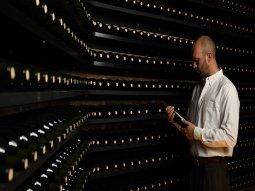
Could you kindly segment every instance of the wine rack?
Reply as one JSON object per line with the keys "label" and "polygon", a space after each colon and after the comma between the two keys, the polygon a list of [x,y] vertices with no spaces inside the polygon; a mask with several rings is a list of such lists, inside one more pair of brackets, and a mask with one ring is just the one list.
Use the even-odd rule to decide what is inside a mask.
{"label": "wine rack", "polygon": [[193,69],[191,54],[192,46],[197,37],[203,34],[209,35],[216,41],[217,61],[224,73],[236,86],[241,103],[240,114],[239,134],[233,157],[229,158],[228,162],[231,178],[231,190],[236,191],[253,190],[255,183],[255,154],[254,150],[255,138],[254,108],[255,84],[254,77],[255,67],[252,62],[255,58],[254,39],[255,3],[250,0],[185,0],[179,1],[121,0],[1,0],[0,5],[1,36],[0,61],[0,189],[5,191],[66,190],[116,191],[123,190],[131,191],[146,190],[183,190],[186,183],[185,176],[187,172],[189,146],[185,137],[166,120],[165,105],[173,105],[182,115],[186,114],[192,91],[199,78]]}

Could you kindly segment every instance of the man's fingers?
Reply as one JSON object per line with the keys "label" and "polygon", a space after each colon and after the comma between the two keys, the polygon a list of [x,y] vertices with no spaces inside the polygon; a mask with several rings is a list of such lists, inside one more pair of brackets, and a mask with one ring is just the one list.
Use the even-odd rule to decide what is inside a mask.
{"label": "man's fingers", "polygon": [[170,112],[174,110],[174,107],[172,106],[167,106],[166,109],[167,112]]}
{"label": "man's fingers", "polygon": [[172,122],[175,114],[174,112],[169,112],[168,115],[168,120]]}
{"label": "man's fingers", "polygon": [[168,115],[168,120],[171,122],[173,122],[174,114],[173,112],[171,115]]}
{"label": "man's fingers", "polygon": [[173,121],[174,113],[174,107],[172,106],[168,106],[167,108],[166,106],[166,110],[168,115],[168,121],[172,122]]}

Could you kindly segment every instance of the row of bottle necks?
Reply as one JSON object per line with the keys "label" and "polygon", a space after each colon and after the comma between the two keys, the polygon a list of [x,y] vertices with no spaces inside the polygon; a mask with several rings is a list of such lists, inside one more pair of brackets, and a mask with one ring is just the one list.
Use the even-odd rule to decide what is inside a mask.
{"label": "row of bottle necks", "polygon": [[[195,81],[167,80],[169,81],[163,80],[148,79],[146,80],[129,80],[105,79],[83,78],[69,75],[61,73],[56,73],[49,71],[43,70],[38,68],[30,67],[22,65],[8,63],[8,61],[1,61],[0,73],[2,77],[1,83],[1,91],[36,91],[59,90],[84,90],[88,89],[99,90],[111,90],[144,91],[163,91],[176,92],[181,94],[186,93],[191,94],[194,87],[197,82]],[[237,84],[237,89],[240,94],[250,95],[254,94],[255,87],[251,84]]]}

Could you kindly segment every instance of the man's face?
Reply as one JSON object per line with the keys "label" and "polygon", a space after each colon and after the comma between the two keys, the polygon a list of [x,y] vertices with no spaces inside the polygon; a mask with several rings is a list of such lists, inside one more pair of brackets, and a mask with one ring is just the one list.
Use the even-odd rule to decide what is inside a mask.
{"label": "man's face", "polygon": [[208,70],[208,65],[206,61],[206,55],[203,55],[202,49],[200,44],[196,43],[195,42],[193,49],[193,68],[196,70],[200,77],[202,77],[202,78],[207,76]]}

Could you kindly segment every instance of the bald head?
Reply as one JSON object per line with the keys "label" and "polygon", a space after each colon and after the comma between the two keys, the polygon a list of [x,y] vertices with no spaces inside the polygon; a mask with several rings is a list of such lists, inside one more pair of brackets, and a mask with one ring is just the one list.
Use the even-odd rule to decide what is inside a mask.
{"label": "bald head", "polygon": [[215,44],[211,38],[207,36],[200,36],[195,42],[193,46],[193,61],[194,59],[193,65],[194,69],[196,69],[198,73],[201,77],[205,77],[209,76],[213,74],[219,70],[216,60],[216,49]]}
{"label": "bald head", "polygon": [[214,58],[216,57],[216,47],[214,41],[208,36],[200,36],[195,42],[194,46],[196,45],[200,46],[201,49],[204,56],[208,53],[211,53]]}

